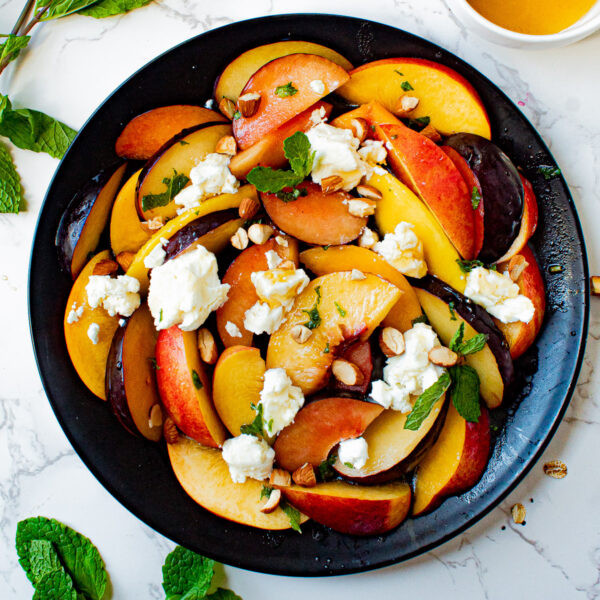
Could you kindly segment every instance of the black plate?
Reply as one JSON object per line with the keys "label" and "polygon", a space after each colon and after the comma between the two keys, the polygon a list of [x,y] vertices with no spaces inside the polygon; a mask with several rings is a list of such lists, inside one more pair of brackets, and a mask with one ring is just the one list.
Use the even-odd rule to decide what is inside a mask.
{"label": "black plate", "polygon": [[[457,535],[490,511],[513,489],[538,458],[558,426],[573,391],[583,355],[588,321],[588,269],[581,229],[569,191],[561,176],[546,182],[536,169],[540,165],[556,165],[549,151],[533,127],[508,98],[486,78],[452,54],[420,38],[391,27],[364,20],[329,15],[289,15],[250,20],[209,31],[169,51],[133,75],[105,101],[84,126],[57,170],[43,205],[32,250],[29,297],[31,331],[40,374],[56,416],[78,455],[109,492],[142,521],[176,542],[225,563],[262,572],[302,576],[351,573],[395,563],[420,554]],[[440,508],[428,516],[408,521],[385,536],[360,538],[335,533],[315,523],[305,524],[303,536],[290,532],[267,532],[228,522],[201,509],[182,490],[171,471],[164,447],[132,437],[118,424],[105,405],[90,394],[78,378],[67,355],[62,328],[64,308],[72,282],[60,271],[53,240],[62,212],[76,191],[101,169],[114,161],[114,142],[125,124],[134,116],[153,107],[182,103],[197,104],[209,97],[216,77],[228,62],[248,48],[283,39],[309,40],[332,46],[356,65],[375,59],[398,56],[416,56],[438,61],[462,73],[480,93],[491,119],[494,140],[521,167],[534,186],[541,208],[540,222],[533,243],[546,279],[548,308],[546,322],[535,346],[516,368],[523,375],[517,396],[493,416],[500,426],[489,465],[479,484],[467,493],[447,500]],[[550,274],[551,265],[562,265],[562,273]]]}

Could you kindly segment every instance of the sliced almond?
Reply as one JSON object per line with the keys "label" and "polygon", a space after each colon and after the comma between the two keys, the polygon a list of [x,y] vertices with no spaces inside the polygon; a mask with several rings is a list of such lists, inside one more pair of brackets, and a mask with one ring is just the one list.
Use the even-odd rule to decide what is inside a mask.
{"label": "sliced almond", "polygon": [[197,341],[198,347],[202,361],[211,365],[216,363],[218,358],[218,352],[214,337],[208,328],[202,328],[198,330],[197,337]]}
{"label": "sliced almond", "polygon": [[111,275],[117,271],[119,267],[119,263],[109,259],[105,259],[100,261],[95,265],[93,270],[92,275],[96,276],[100,276]]}
{"label": "sliced almond", "polygon": [[233,120],[236,111],[236,107],[233,101],[227,98],[223,98],[219,103],[219,109],[222,114],[231,120]]}
{"label": "sliced almond", "polygon": [[420,131],[421,134],[436,143],[441,141],[442,137],[440,133],[429,123],[424,129]]}
{"label": "sliced almond", "polygon": [[458,361],[458,354],[446,347],[438,346],[431,349],[428,354],[429,360],[434,364],[438,366],[444,367],[448,367],[456,365]]}
{"label": "sliced almond", "polygon": [[238,98],[237,106],[241,114],[244,118],[249,118],[253,116],[258,110],[261,99],[260,94],[256,93],[246,93]]}
{"label": "sliced almond", "polygon": [[300,467],[293,472],[292,477],[293,481],[298,485],[305,487],[314,487],[317,483],[315,474],[313,466],[309,463],[306,463]]}
{"label": "sliced almond", "polygon": [[292,260],[288,259],[280,263],[277,268],[279,269],[288,270],[294,270],[296,269],[296,265]]}
{"label": "sliced almond", "polygon": [[373,248],[378,241],[379,241],[379,237],[377,233],[366,226],[361,232],[361,234],[358,240],[358,246],[369,249]]}
{"label": "sliced almond", "polygon": [[297,325],[291,329],[291,334],[292,338],[296,343],[300,344],[304,344],[312,335],[312,330],[307,327],[303,325]]}
{"label": "sliced almond", "polygon": [[362,118],[353,118],[350,122],[350,127],[354,137],[358,139],[361,144],[366,138],[368,130],[368,125],[366,120]]}
{"label": "sliced almond", "polygon": [[257,213],[260,207],[260,204],[257,198],[251,197],[247,197],[242,200],[238,209],[240,218],[248,220],[253,218]]}
{"label": "sliced almond", "polygon": [[341,190],[344,184],[343,178],[337,175],[332,175],[321,180],[321,188],[323,193],[328,194]]}
{"label": "sliced almond", "polygon": [[215,147],[215,152],[221,154],[233,156],[237,153],[237,146],[235,138],[232,136],[224,136],[219,139]]}
{"label": "sliced almond", "polygon": [[600,296],[600,276],[591,276],[590,281],[591,291],[592,295],[599,296]]}
{"label": "sliced almond", "polygon": [[335,378],[343,384],[348,386],[361,385],[364,380],[364,376],[362,372],[358,367],[358,366],[344,359],[337,359],[333,361],[332,368],[332,372]]}
{"label": "sliced almond", "polygon": [[517,503],[511,507],[511,512],[514,523],[519,524],[524,524],[526,516],[526,509],[521,503]]}
{"label": "sliced almond", "polygon": [[544,473],[549,476],[557,479],[561,479],[567,476],[567,467],[565,463],[561,461],[555,460],[556,461],[551,461],[544,464],[543,469]]}
{"label": "sliced almond", "polygon": [[123,271],[127,272],[133,261],[135,257],[135,253],[129,251],[125,251],[120,253],[116,256],[116,260],[121,267]]}
{"label": "sliced almond", "polygon": [[380,347],[383,353],[388,357],[398,356],[404,353],[405,349],[405,342],[403,334],[398,329],[391,327],[385,327],[380,331],[379,341]]}
{"label": "sliced almond", "polygon": [[149,424],[150,428],[155,428],[163,426],[163,413],[160,404],[157,403],[152,406],[149,412]]}
{"label": "sliced almond", "polygon": [[417,97],[409,95],[402,95],[398,100],[393,110],[394,114],[402,118],[405,118],[409,116],[411,112],[415,110],[419,103],[419,99]]}
{"label": "sliced almond", "polygon": [[357,193],[362,197],[372,200],[377,201],[382,199],[382,193],[374,187],[370,185],[366,184],[359,184],[356,188]]}
{"label": "sliced almond", "polygon": [[362,218],[375,214],[376,201],[365,198],[361,198],[359,199],[354,199],[346,201],[348,207],[348,211],[351,215]]}
{"label": "sliced almond", "polygon": [[508,265],[508,274],[510,278],[513,282],[517,282],[523,272],[527,267],[528,263],[523,255],[518,254],[510,258]]}
{"label": "sliced almond", "polygon": [[156,231],[163,227],[165,223],[164,218],[160,216],[155,217],[141,223],[142,228],[149,233]]}
{"label": "sliced almond", "polygon": [[164,420],[163,429],[163,436],[167,444],[173,444],[177,442],[179,438],[179,433],[177,428],[173,420],[169,416]]}
{"label": "sliced almond", "polygon": [[268,225],[255,223],[248,228],[248,237],[254,244],[261,245],[268,241],[272,235],[274,231],[272,227]]}
{"label": "sliced almond", "polygon": [[245,229],[240,227],[236,232],[230,239],[230,241],[233,247],[239,250],[244,250],[248,245],[249,236]]}
{"label": "sliced almond", "polygon": [[269,496],[259,510],[263,513],[268,514],[273,512],[279,505],[282,495],[280,489],[272,489]]}
{"label": "sliced almond", "polygon": [[269,484],[273,486],[282,487],[289,487],[291,484],[291,476],[289,472],[283,469],[275,468],[270,475]]}

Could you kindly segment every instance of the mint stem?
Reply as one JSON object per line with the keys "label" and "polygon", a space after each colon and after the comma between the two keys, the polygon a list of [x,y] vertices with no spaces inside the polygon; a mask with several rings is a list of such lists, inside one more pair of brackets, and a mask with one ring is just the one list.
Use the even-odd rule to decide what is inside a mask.
{"label": "mint stem", "polygon": [[23,25],[26,19],[33,8],[34,4],[35,4],[35,0],[27,0],[27,1],[16,22],[11,32],[12,35],[17,35],[20,29]]}

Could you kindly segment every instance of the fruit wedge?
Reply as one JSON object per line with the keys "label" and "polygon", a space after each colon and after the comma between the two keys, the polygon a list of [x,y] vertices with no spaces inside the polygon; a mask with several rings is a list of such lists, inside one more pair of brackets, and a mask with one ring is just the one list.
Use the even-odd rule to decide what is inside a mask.
{"label": "fruit wedge", "polygon": [[[338,347],[342,342],[357,339],[366,340],[398,300],[401,293],[397,287],[375,275],[369,274],[362,280],[352,280],[350,272],[340,272],[322,276],[312,280],[303,292],[297,296],[285,322],[270,338],[267,354],[267,368],[283,367],[294,384],[300,387],[306,396],[326,386],[329,376],[329,371]],[[316,325],[310,338],[302,345],[292,339],[291,330],[297,325],[306,323]],[[311,319],[306,311],[311,312]]]}

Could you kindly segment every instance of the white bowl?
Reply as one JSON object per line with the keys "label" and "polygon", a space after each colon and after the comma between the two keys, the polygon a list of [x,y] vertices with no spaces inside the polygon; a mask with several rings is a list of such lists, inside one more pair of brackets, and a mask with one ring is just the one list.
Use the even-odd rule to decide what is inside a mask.
{"label": "white bowl", "polygon": [[597,0],[590,10],[578,21],[568,28],[558,33],[545,35],[535,35],[523,34],[511,31],[496,25],[482,16],[465,0],[448,0],[448,4],[457,17],[468,28],[487,40],[506,46],[527,49],[538,49],[562,46],[576,42],[600,29],[600,0]]}

